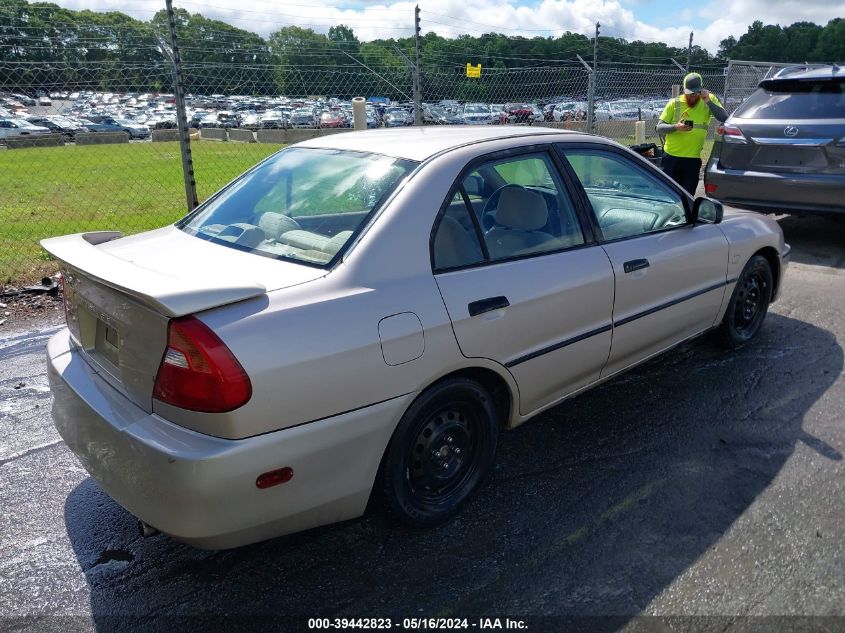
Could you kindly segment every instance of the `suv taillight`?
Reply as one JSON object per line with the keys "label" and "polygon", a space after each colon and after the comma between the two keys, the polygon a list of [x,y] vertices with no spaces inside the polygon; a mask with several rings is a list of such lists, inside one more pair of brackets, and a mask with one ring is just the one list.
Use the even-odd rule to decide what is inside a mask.
{"label": "suv taillight", "polygon": [[722,125],[717,128],[717,134],[725,143],[746,144],[747,140],[740,128],[733,125]]}
{"label": "suv taillight", "polygon": [[241,365],[221,339],[206,325],[192,315],[171,320],[168,327],[168,343],[156,377],[153,396],[158,400],[180,408],[202,412],[217,413],[231,411],[247,403],[252,395],[251,381]]}

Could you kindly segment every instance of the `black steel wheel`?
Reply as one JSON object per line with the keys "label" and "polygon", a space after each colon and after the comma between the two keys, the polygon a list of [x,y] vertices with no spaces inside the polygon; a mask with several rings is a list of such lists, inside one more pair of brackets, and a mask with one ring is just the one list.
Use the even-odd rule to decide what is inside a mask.
{"label": "black steel wheel", "polygon": [[723,343],[732,348],[739,348],[754,338],[759,331],[766,316],[773,290],[773,278],[770,265],[764,257],[757,255],[749,260],[737,282],[720,328],[720,333]]}
{"label": "black steel wheel", "polygon": [[390,512],[402,522],[414,526],[432,526],[446,521],[459,511],[460,507],[479,489],[488,476],[494,462],[498,436],[498,422],[493,399],[483,386],[468,378],[451,378],[435,385],[418,397],[402,418],[388,447],[382,467],[384,500]]}

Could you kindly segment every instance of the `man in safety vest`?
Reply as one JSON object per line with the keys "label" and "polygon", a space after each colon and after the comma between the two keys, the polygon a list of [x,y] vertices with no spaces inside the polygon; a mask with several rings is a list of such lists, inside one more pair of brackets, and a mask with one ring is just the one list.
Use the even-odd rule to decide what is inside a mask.
{"label": "man in safety vest", "polygon": [[702,163],[701,156],[709,122],[712,116],[721,122],[725,121],[728,115],[717,98],[704,88],[701,75],[697,73],[689,73],[683,79],[683,94],[669,101],[662,112],[657,128],[658,133],[665,136],[664,151],[661,164],[663,171],[694,196],[697,186]]}

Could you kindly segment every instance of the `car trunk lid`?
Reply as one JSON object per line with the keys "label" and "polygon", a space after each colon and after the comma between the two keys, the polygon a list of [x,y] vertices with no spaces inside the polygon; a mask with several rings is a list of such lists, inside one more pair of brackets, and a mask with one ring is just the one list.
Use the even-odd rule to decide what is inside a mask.
{"label": "car trunk lid", "polygon": [[121,239],[118,232],[98,232],[72,235],[44,240],[41,245],[59,261],[63,277],[66,316],[72,337],[85,357],[110,384],[147,412],[151,412],[154,382],[167,342],[169,319],[263,296],[267,291],[307,282],[324,275],[325,270],[262,257],[217,245],[186,234],[174,227],[167,228]]}

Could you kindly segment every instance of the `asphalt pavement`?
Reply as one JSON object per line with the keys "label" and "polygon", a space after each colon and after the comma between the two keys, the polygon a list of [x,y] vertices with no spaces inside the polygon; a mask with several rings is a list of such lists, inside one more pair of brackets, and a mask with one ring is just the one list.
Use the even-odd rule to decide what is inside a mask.
{"label": "asphalt pavement", "polygon": [[[0,333],[0,616],[0,629],[115,630],[131,622],[148,628],[197,627],[196,616],[227,616],[230,629],[261,616],[264,623],[306,628],[308,618],[389,617],[395,622],[422,616],[451,618],[527,617],[530,630],[565,630],[562,617],[616,616],[579,621],[591,630],[637,629],[651,622],[634,616],[667,616],[655,630],[696,630],[711,625],[720,631],[795,630],[806,624],[822,630],[845,630],[845,453],[843,351],[845,333],[845,219],[787,218],[780,221],[794,249],[781,300],[773,305],[759,339],[740,351],[728,353],[704,338],[688,343],[503,435],[493,480],[456,520],[435,530],[396,528],[379,514],[230,551],[198,551],[161,535],[142,539],[135,519],[104,494],[67,449],[52,427],[43,347],[55,325],[30,332]],[[770,619],[777,616],[815,616],[810,619]]]}

